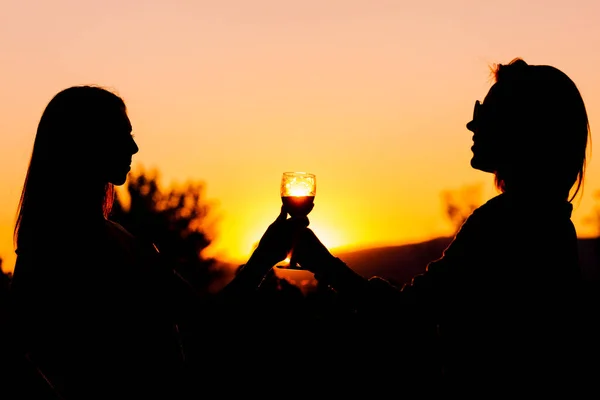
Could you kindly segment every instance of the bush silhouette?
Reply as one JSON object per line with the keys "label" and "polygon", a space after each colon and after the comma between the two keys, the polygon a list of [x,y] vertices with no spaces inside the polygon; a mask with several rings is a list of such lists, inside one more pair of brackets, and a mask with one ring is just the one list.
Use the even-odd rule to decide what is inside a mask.
{"label": "bush silhouette", "polygon": [[180,187],[171,186],[167,189],[160,188],[159,175],[156,171],[147,172],[142,168],[139,172],[131,173],[124,188],[129,197],[128,202],[124,195],[117,192],[110,219],[120,224],[140,239],[153,244],[157,247],[165,261],[196,288],[200,293],[207,292],[214,281],[222,277],[225,273],[214,258],[204,257],[202,253],[211,244],[214,221],[211,220],[215,204],[207,200],[204,195],[205,184],[201,182],[190,182]]}

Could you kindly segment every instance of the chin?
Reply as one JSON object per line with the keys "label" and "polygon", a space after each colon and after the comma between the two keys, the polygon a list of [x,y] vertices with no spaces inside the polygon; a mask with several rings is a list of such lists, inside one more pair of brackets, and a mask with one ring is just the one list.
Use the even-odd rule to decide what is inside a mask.
{"label": "chin", "polygon": [[470,162],[471,167],[478,170],[485,172],[492,173],[494,173],[496,169],[492,166],[492,164],[481,159],[476,156],[473,156]]}
{"label": "chin", "polygon": [[119,176],[109,180],[109,182],[116,186],[120,186],[124,184],[125,183],[127,179],[127,175],[123,176]]}

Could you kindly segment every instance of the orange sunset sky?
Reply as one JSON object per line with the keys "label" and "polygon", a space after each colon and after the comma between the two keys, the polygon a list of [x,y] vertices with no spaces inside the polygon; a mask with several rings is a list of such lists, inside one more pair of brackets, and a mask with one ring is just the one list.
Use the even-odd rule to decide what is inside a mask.
{"label": "orange sunset sky", "polygon": [[[326,245],[346,248],[407,243],[450,234],[452,229],[444,213],[439,193],[469,185],[483,183],[482,202],[495,194],[492,176],[470,169],[471,133],[465,129],[476,100],[484,97],[491,84],[488,65],[521,57],[531,64],[550,64],[566,72],[577,84],[587,105],[592,132],[600,125],[600,1],[513,0],[495,1],[469,0],[389,0],[216,0],[111,0],[97,1],[67,0],[1,0],[0,13],[0,253],[7,271],[13,268],[12,232],[16,208],[39,117],[52,96],[68,86],[94,83],[117,91],[126,101],[140,151],[134,158],[134,167],[158,168],[164,186],[192,179],[206,182],[206,199],[218,201],[214,211],[220,218],[209,254],[232,262],[243,262],[280,209],[279,184],[282,171],[299,170],[316,173],[318,188],[310,224]],[[600,163],[591,155],[584,195],[575,205],[573,219],[581,237],[597,234],[594,226],[584,222],[596,203],[593,194],[600,189]],[[57,181],[56,191],[69,196],[69,180]]]}

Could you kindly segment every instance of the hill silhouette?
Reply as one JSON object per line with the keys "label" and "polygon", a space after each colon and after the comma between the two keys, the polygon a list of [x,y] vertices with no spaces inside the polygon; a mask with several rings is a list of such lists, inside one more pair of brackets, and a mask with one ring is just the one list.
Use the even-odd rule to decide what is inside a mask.
{"label": "hill silhouette", "polygon": [[[424,272],[429,262],[439,259],[454,237],[439,237],[430,240],[400,245],[375,247],[349,251],[334,251],[334,255],[342,260],[359,274],[367,278],[374,276],[381,276],[399,287],[408,282],[416,275]],[[596,286],[600,286],[600,238],[579,238],[579,248],[581,269],[585,280]],[[316,283],[311,272],[297,270],[278,270],[277,275],[306,290],[314,289]],[[228,273],[212,284],[212,292],[216,291],[223,286],[232,278],[237,265],[229,263],[220,263],[220,266]],[[533,243],[536,238],[532,238]]]}
{"label": "hill silhouette", "polygon": [[441,237],[430,240],[421,242],[402,245],[378,247],[336,253],[336,256],[343,260],[346,264],[365,277],[378,276],[382,277],[397,285],[401,285],[411,280],[413,276],[424,272],[428,263],[442,256],[444,250],[450,243],[453,237]]}
{"label": "hill silhouette", "polygon": [[[428,263],[437,259],[442,256],[445,249],[452,241],[453,237],[441,237],[430,240],[416,243],[402,245],[368,248],[354,251],[339,252],[335,254],[357,272],[365,277],[380,276],[399,286],[410,281],[412,277],[425,271]],[[596,283],[600,282],[600,238],[580,238],[579,243],[580,262],[584,278],[588,281]]]}

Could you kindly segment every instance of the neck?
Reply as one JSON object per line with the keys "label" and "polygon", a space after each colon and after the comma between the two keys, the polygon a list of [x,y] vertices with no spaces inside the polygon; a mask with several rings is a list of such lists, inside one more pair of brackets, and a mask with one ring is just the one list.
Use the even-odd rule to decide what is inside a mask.
{"label": "neck", "polygon": [[563,193],[563,191],[556,190],[549,185],[538,185],[530,183],[522,184],[510,184],[506,183],[504,193],[508,194],[506,195],[523,198],[534,198],[539,200],[562,201],[568,201],[568,193]]}
{"label": "neck", "polygon": [[69,206],[66,212],[71,219],[85,221],[104,219],[104,207],[106,192],[105,185],[99,185],[93,186],[82,186],[78,187],[69,202]]}

